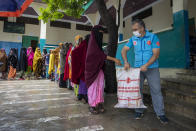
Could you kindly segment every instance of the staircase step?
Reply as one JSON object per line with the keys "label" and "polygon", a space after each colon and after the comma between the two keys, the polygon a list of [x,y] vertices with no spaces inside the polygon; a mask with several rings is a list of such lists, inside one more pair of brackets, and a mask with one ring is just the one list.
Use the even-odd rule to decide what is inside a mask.
{"label": "staircase step", "polygon": [[189,73],[196,73],[196,70],[187,70],[184,72]]}
{"label": "staircase step", "polygon": [[181,79],[182,80],[186,80],[191,82],[195,82],[196,80],[196,73],[175,73],[177,74],[177,78]]}
{"label": "staircase step", "polygon": [[171,88],[175,90],[179,90],[187,93],[192,93],[196,94],[196,82],[190,82],[185,80],[181,80],[174,78],[168,78],[170,79],[165,78],[164,79],[163,78],[161,82],[162,86],[162,87],[167,88]]}
{"label": "staircase step", "polygon": [[[170,88],[162,88],[162,93],[164,97],[170,97],[174,99],[175,100],[184,102],[192,104],[195,104],[196,106],[196,94],[192,93],[187,93],[179,90],[175,90]],[[148,86],[148,85],[145,84],[143,89],[143,93],[146,94],[150,94],[150,90]]]}
{"label": "staircase step", "polygon": [[180,101],[185,102],[191,104],[195,104],[196,106],[196,94],[183,92],[184,91],[169,89],[167,89],[163,91],[163,95],[166,97],[170,97],[177,101]]}
{"label": "staircase step", "polygon": [[170,121],[174,122],[176,124],[181,126],[182,127],[188,129],[185,131],[196,131],[196,120],[193,120],[179,115],[174,113],[167,113],[167,117],[168,117]]}
{"label": "staircase step", "polygon": [[173,99],[174,98],[167,97],[164,99],[165,103],[165,110],[168,112],[175,113],[182,116],[192,119],[196,120],[196,105],[183,102],[178,101]]}
{"label": "staircase step", "polygon": [[[175,113],[183,116],[186,117],[193,119],[195,119],[196,121],[196,105],[195,96],[190,96],[186,94],[187,95],[183,94],[182,92],[177,92],[177,90],[175,94],[174,95],[171,91],[164,89],[162,91],[163,93],[165,105],[165,110],[169,112]],[[145,87],[143,91],[144,94],[150,95],[149,88],[147,88]],[[179,96],[178,98],[178,94],[178,93],[182,93]],[[151,97],[150,99],[149,101],[151,101]],[[185,95],[184,97],[182,96]],[[149,103],[151,102],[147,102]]]}

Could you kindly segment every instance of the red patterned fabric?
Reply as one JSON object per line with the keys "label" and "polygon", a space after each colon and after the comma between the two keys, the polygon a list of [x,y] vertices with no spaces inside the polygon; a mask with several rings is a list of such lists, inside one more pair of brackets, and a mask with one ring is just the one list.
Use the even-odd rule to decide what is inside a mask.
{"label": "red patterned fabric", "polygon": [[67,54],[66,59],[65,67],[64,76],[63,80],[65,81],[66,80],[69,78],[69,69],[68,58],[71,52],[72,48],[73,47],[70,47]]}
{"label": "red patterned fabric", "polygon": [[72,52],[72,62],[71,60],[72,64],[71,63],[72,67],[72,77],[71,81],[76,84],[79,84],[80,82],[80,78],[83,81],[85,81],[85,74],[84,76],[85,66],[86,57],[87,47],[88,45],[85,39],[79,46],[80,47],[75,48]]}

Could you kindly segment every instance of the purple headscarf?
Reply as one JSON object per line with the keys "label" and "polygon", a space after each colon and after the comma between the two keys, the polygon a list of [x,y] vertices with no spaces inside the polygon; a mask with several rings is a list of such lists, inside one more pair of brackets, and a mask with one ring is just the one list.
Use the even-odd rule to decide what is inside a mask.
{"label": "purple headscarf", "polygon": [[105,60],[106,60],[106,56],[102,50],[102,41],[103,35],[100,31],[104,29],[100,26],[96,26],[94,27],[93,27],[88,45],[87,53],[86,57],[85,70],[85,78],[86,86],[89,87],[96,79],[101,69],[103,68]]}

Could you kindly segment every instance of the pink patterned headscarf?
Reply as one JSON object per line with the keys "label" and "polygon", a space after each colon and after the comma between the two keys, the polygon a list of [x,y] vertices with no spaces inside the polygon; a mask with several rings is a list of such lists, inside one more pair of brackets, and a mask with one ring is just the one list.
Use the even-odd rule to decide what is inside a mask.
{"label": "pink patterned headscarf", "polygon": [[27,51],[28,62],[28,66],[31,66],[32,69],[33,63],[34,53],[32,49],[32,47],[29,47]]}

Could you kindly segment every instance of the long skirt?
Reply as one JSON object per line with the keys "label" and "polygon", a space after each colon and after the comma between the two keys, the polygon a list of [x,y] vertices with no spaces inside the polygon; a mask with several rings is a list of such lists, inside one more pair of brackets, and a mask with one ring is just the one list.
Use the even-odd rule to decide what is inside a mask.
{"label": "long skirt", "polygon": [[102,70],[101,69],[96,79],[91,85],[88,89],[88,102],[91,107],[95,107],[99,104],[104,103],[104,74]]}
{"label": "long skirt", "polygon": [[28,77],[30,77],[32,72],[32,67],[30,66],[27,67],[27,72],[26,72]]}
{"label": "long skirt", "polygon": [[68,79],[66,80],[67,84],[67,88],[69,89],[72,89],[71,83],[70,79]]}
{"label": "long skirt", "polygon": [[59,74],[57,72],[58,68],[59,67],[55,66],[55,81],[58,82],[59,80]]}
{"label": "long skirt", "polygon": [[35,71],[34,72],[36,77],[38,77],[42,75],[42,70],[43,66],[42,63],[42,59],[39,59],[36,65]]}
{"label": "long skirt", "polygon": [[15,78],[16,74],[16,68],[13,68],[11,65],[10,67],[9,74],[8,75],[8,79],[13,78]]}
{"label": "long skirt", "polygon": [[48,69],[49,69],[49,65],[46,65],[46,78],[49,78]]}
{"label": "long skirt", "polygon": [[86,95],[87,94],[87,90],[86,85],[84,81],[80,80],[79,89],[79,95]]}
{"label": "long skirt", "polygon": [[63,72],[60,76],[59,87],[63,88],[67,88],[67,84],[66,81],[63,80],[64,76],[64,74]]}

